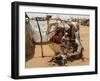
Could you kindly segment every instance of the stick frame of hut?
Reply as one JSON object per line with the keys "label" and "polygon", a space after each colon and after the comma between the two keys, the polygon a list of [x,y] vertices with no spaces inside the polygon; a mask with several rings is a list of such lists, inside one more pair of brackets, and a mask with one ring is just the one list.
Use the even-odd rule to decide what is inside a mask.
{"label": "stick frame of hut", "polygon": [[[42,57],[44,57],[43,52],[43,48],[42,43],[44,43],[43,40],[40,26],[38,21],[47,21],[47,37],[48,35],[49,34],[53,32],[50,32],[51,27],[50,22],[50,20],[58,20],[58,18],[52,18],[50,17],[52,16],[48,15],[45,17],[36,17],[28,19],[30,20],[36,20],[39,31],[40,35],[41,42],[40,40],[42,54]],[[71,27],[69,31],[71,36],[71,39],[69,40],[73,41],[74,40],[75,41],[74,37],[75,31],[73,25],[72,26],[71,21],[63,20],[59,18],[59,19],[65,28],[65,26],[63,22],[67,23],[68,22],[69,22]],[[79,21],[77,27],[78,34],[78,38],[77,41],[78,39],[80,43],[79,29]],[[82,46],[80,42],[81,48]]]}

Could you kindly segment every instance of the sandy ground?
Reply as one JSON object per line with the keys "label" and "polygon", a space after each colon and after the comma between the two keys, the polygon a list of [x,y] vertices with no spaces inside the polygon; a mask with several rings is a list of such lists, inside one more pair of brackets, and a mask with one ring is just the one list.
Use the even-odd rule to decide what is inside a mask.
{"label": "sandy ground", "polygon": [[[36,45],[34,58],[33,58],[29,60],[25,63],[25,67],[28,68],[41,67],[55,67],[55,66],[58,67],[56,65],[54,66],[52,64],[48,63],[48,62],[52,57],[54,55],[54,51],[59,51],[57,50],[61,51],[61,47],[60,49],[59,45],[52,43],[54,44],[43,45],[43,48],[44,56],[47,56],[43,58],[41,56],[41,49],[40,45]],[[85,60],[86,61],[82,61],[80,58],[80,60],[76,60],[72,62],[68,62],[65,66],[69,66],[67,67],[72,66],[88,65],[89,63],[89,27],[85,26],[81,26],[80,28],[80,32],[81,42],[84,48],[84,52],[83,53]]]}

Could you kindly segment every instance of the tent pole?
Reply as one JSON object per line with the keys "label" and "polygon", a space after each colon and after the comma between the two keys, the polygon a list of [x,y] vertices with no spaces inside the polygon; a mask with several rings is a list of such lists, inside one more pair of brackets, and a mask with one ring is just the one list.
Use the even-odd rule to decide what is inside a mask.
{"label": "tent pole", "polygon": [[37,25],[39,30],[41,41],[41,45],[42,57],[44,57],[43,52],[42,40],[42,36],[40,26],[37,18],[36,17]]}

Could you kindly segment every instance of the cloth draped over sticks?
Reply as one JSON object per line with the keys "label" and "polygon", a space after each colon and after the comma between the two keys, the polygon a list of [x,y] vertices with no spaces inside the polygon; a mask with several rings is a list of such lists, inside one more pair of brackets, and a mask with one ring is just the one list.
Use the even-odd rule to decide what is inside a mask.
{"label": "cloth draped over sticks", "polygon": [[[61,29],[65,29],[66,32],[68,29],[70,29],[71,25],[73,25],[73,27],[74,29],[71,29],[74,30],[74,31],[72,31],[70,32],[73,37],[74,35],[72,35],[72,34],[75,34],[75,42],[78,44],[78,49],[77,50],[79,53],[82,47],[81,42],[80,42],[79,28],[77,24],[75,25],[75,23],[74,24],[71,22],[71,25],[69,23],[68,24],[67,23],[65,24],[65,21],[64,20],[61,20],[61,23],[58,24],[58,27],[56,23],[50,24],[51,16],[43,17],[42,19],[41,17],[35,17],[35,18],[32,18],[31,19],[28,16],[29,22],[30,20],[36,20],[37,23],[37,26],[40,34],[40,38],[41,40],[40,41],[41,42],[41,49],[44,49],[42,48],[43,36],[42,36],[41,28],[39,24],[39,21],[42,21],[42,20],[47,20],[47,32],[46,32],[49,37],[49,35],[51,32],[57,32],[58,29],[60,30],[60,27]],[[62,39],[63,34],[56,33],[51,37],[56,39],[59,40],[58,42],[60,42],[60,40]],[[54,29],[51,31],[52,27],[53,27]],[[43,56],[43,51],[42,51],[42,56]],[[51,39],[49,38],[49,40],[46,40],[49,41]],[[77,31],[75,31],[76,29]],[[34,37],[33,37],[34,40]],[[57,27],[56,27],[57,26]],[[34,30],[33,30],[34,31]],[[63,31],[63,30],[62,30]],[[64,33],[64,32],[63,32]]]}

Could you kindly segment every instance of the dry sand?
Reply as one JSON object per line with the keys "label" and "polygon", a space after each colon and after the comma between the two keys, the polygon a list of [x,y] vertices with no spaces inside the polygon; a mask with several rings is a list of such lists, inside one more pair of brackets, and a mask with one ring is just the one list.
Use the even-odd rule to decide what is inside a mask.
{"label": "dry sand", "polygon": [[[52,57],[54,55],[54,51],[58,51],[57,50],[61,51],[60,47],[58,45],[53,43],[54,44],[43,45],[44,56],[47,56],[43,58],[41,56],[41,49],[40,45],[36,45],[34,58],[33,58],[29,60],[25,63],[25,67],[27,68],[42,67],[56,67],[48,63],[48,62]],[[70,67],[68,66],[73,66],[88,65],[89,63],[89,27],[85,26],[80,26],[80,34],[81,42],[84,48],[84,50],[83,54],[85,58],[85,61],[79,60],[74,61],[72,62],[68,62],[67,65],[64,66]],[[55,46],[55,50],[54,48]]]}

